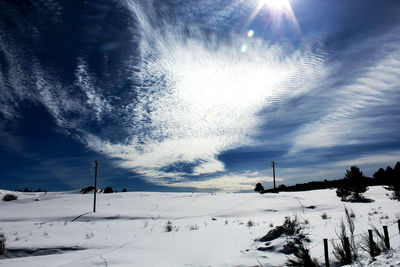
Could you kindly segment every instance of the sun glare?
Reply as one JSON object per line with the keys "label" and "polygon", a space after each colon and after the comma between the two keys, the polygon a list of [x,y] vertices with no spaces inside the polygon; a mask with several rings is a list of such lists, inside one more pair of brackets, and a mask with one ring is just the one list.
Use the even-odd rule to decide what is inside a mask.
{"label": "sun glare", "polygon": [[289,7],[290,9],[290,4],[288,0],[258,0],[260,1],[260,5],[265,5],[274,10],[278,10],[280,11],[287,10]]}
{"label": "sun glare", "polygon": [[270,15],[269,20],[266,20],[266,23],[270,24],[274,30],[280,30],[281,22],[284,20],[290,21],[294,26],[297,30],[299,34],[301,31],[291,5],[290,0],[252,0],[257,3],[258,3],[256,7],[249,18],[249,22],[256,18],[259,13],[263,13],[267,10]]}

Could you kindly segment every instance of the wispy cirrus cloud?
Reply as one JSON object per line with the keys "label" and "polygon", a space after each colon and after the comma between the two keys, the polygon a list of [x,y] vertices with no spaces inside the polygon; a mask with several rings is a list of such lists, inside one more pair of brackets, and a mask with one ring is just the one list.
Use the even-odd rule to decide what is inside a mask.
{"label": "wispy cirrus cloud", "polygon": [[[292,134],[292,147],[289,154],[294,154],[303,150],[316,148],[331,147],[342,145],[349,145],[370,142],[380,134],[388,134],[390,129],[385,128],[385,123],[389,123],[394,117],[390,114],[395,114],[399,112],[397,105],[399,97],[398,90],[400,82],[400,49],[398,45],[399,27],[394,30],[369,38],[362,43],[355,41],[352,48],[338,56],[342,62],[338,64],[334,62],[329,68],[331,73],[327,78],[331,85],[314,93],[320,94],[324,104],[318,119],[309,121]],[[353,57],[355,60],[353,65],[351,62]],[[364,58],[357,58],[362,54]],[[350,64],[350,66],[343,65]]]}
{"label": "wispy cirrus cloud", "polygon": [[[128,116],[131,121],[131,137],[122,142],[114,143],[91,135],[87,140],[88,146],[120,160],[120,165],[147,176],[149,180],[157,181],[158,178],[175,176],[176,180],[181,178],[181,172],[162,171],[164,167],[174,164],[194,164],[193,168],[186,175],[214,174],[225,171],[224,163],[218,160],[218,155],[224,151],[245,145],[251,145],[260,125],[264,123],[258,113],[269,104],[280,101],[289,95],[297,95],[301,91],[305,91],[323,72],[324,55],[311,50],[311,46],[304,45],[303,50],[295,49],[288,53],[280,45],[274,45],[256,38],[251,39],[232,34],[230,42],[222,42],[215,39],[207,38],[194,28],[190,33],[184,33],[184,29],[179,25],[164,25],[161,29],[152,27],[137,5],[131,2],[129,6],[133,13],[140,12],[141,32],[143,37],[140,41],[140,50],[142,59],[139,76],[145,84],[138,91],[137,101],[132,106]],[[244,41],[248,44],[248,50],[243,54],[240,49]]]}

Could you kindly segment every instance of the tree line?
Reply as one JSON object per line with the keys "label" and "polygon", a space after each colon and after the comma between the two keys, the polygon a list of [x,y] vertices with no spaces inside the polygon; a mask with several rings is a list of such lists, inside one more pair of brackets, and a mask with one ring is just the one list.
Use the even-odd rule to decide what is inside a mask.
{"label": "tree line", "polygon": [[397,162],[393,168],[387,165],[386,169],[381,168],[373,174],[373,178],[366,177],[357,166],[351,166],[346,172],[344,178],[334,180],[314,181],[306,183],[298,184],[291,186],[287,186],[283,184],[279,185],[277,189],[267,189],[265,190],[261,183],[257,184],[254,190],[262,194],[283,191],[303,191],[320,189],[337,188],[337,194],[342,200],[353,199],[358,200],[362,198],[362,194],[367,190],[368,186],[380,185],[385,186],[385,188],[393,192],[393,196],[398,199],[400,199],[400,162]]}

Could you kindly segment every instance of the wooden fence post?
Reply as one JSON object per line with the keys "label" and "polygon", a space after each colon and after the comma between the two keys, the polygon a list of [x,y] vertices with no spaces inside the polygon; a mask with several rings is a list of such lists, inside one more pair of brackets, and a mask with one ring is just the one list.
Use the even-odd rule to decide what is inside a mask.
{"label": "wooden fence post", "polygon": [[350,264],[352,261],[352,254],[350,248],[349,238],[346,235],[344,238],[344,249],[346,256],[345,254],[346,260],[346,264]]}
{"label": "wooden fence post", "polygon": [[385,245],[387,249],[390,249],[390,243],[388,231],[387,226],[383,226],[384,233],[385,239]]}
{"label": "wooden fence post", "polygon": [[370,249],[370,253],[371,257],[374,257],[374,253],[375,245],[373,239],[373,232],[370,228],[368,231],[369,237]]}
{"label": "wooden fence post", "polygon": [[324,244],[324,248],[325,260],[325,266],[327,267],[331,266],[329,264],[329,260],[328,245],[328,239],[326,238],[323,239]]}
{"label": "wooden fence post", "polygon": [[400,233],[400,219],[397,221],[398,225],[399,235]]}

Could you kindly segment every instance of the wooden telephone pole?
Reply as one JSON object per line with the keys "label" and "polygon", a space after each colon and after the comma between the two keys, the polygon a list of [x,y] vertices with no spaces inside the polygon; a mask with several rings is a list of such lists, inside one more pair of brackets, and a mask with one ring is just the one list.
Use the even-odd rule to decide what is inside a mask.
{"label": "wooden telephone pole", "polygon": [[273,169],[273,178],[274,190],[276,190],[275,175],[275,162],[272,162],[272,165],[271,165]]}
{"label": "wooden telephone pole", "polygon": [[94,197],[93,212],[96,212],[96,201],[97,185],[97,181],[98,167],[98,163],[99,162],[95,161],[95,177],[94,192]]}

